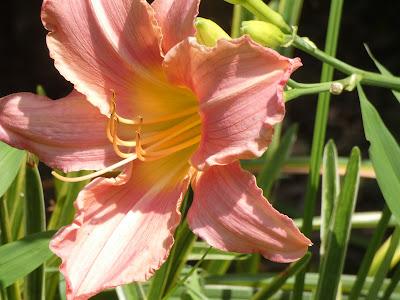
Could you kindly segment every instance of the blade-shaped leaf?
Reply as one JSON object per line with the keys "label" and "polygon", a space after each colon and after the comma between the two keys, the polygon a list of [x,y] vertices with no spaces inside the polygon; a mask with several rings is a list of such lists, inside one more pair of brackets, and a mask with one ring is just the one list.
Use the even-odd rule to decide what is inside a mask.
{"label": "blade-shaped leaf", "polygon": [[5,193],[15,178],[17,174],[23,158],[24,158],[25,152],[11,147],[6,144],[0,142],[0,170],[1,174],[0,179],[0,198]]}
{"label": "blade-shaped leaf", "polygon": [[378,269],[375,275],[366,300],[374,300],[378,298],[378,294],[386,277],[386,276],[390,269],[390,263],[393,257],[397,247],[400,241],[400,227],[397,226],[391,238],[390,244],[386,252],[381,264]]}
{"label": "blade-shaped leaf", "polygon": [[391,213],[388,207],[385,206],[378,224],[374,229],[374,233],[370,240],[368,247],[364,256],[361,264],[355,281],[349,296],[349,300],[355,300],[359,299],[362,290],[366,280],[367,280],[368,271],[374,258],[375,253],[382,241],[387,228],[391,218]]}
{"label": "blade-shaped leaf", "polygon": [[[26,210],[26,234],[34,234],[39,232],[43,232],[46,230],[45,207],[43,191],[41,179],[35,157],[31,153],[28,156],[28,162],[26,168],[26,200],[25,204]],[[45,299],[45,283],[44,264],[40,266],[27,276],[25,283],[25,289],[24,300],[40,300]]]}
{"label": "blade-shaped leaf", "polygon": [[34,270],[45,261],[52,256],[52,252],[49,249],[48,245],[51,237],[54,235],[55,231],[49,231],[31,235],[30,235],[20,240],[0,247],[0,288],[4,288],[10,285],[20,278],[25,276]]}
{"label": "blade-shaped leaf", "polygon": [[353,213],[358,192],[360,163],[360,152],[358,148],[354,148],[352,151],[341,191],[336,204],[332,213],[327,236],[326,254],[320,269],[320,276],[316,292],[316,299],[320,299],[335,300],[336,298],[340,281],[340,276],[343,270],[344,262],[347,250],[347,247],[350,234],[350,224],[352,213]]}
{"label": "blade-shaped leaf", "polygon": [[387,204],[388,205],[397,221],[400,222],[400,203],[399,199],[400,191],[400,147],[390,132],[385,125],[376,109],[374,107],[367,99],[361,86],[358,86],[358,90],[360,101],[365,134],[366,138],[370,143],[369,151],[371,160],[376,173],[376,177],[380,188]]}
{"label": "blade-shaped leaf", "polygon": [[321,221],[321,225],[320,234],[321,242],[320,251],[321,261],[320,265],[322,265],[322,261],[324,260],[327,245],[328,229],[331,218],[332,212],[335,206],[340,190],[340,178],[338,168],[338,157],[336,147],[333,141],[329,141],[325,147],[323,158],[323,165],[322,188],[322,194]]}

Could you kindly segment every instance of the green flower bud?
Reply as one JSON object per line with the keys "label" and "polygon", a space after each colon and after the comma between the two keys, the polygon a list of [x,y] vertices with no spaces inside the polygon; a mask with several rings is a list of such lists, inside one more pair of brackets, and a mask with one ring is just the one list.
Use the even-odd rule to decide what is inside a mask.
{"label": "green flower bud", "polygon": [[245,34],[247,34],[255,41],[264,46],[272,48],[277,48],[283,45],[287,40],[287,36],[276,26],[270,23],[265,22],[261,21],[257,21],[246,21],[242,23],[241,31]]}
{"label": "green flower bud", "polygon": [[261,0],[225,0],[226,2],[237,5],[241,5],[255,15],[258,19],[266,21],[273,24],[279,28],[286,33],[290,33],[292,30],[288,24],[287,24],[282,16],[271,8]]}
{"label": "green flower bud", "polygon": [[195,22],[195,26],[197,31],[196,34],[197,41],[201,44],[211,47],[215,46],[218,40],[221,39],[231,39],[230,37],[219,25],[212,21],[208,19],[198,17]]}

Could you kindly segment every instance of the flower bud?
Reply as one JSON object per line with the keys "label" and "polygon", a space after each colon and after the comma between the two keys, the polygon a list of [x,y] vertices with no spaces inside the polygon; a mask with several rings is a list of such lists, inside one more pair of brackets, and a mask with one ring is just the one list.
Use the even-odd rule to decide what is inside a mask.
{"label": "flower bud", "polygon": [[277,48],[282,45],[287,41],[288,37],[284,34],[282,32],[278,27],[270,23],[265,22],[261,21],[257,21],[246,21],[242,23],[241,31],[245,34],[247,34],[255,41],[264,46],[272,48]]}
{"label": "flower bud", "polygon": [[225,0],[226,2],[237,5],[241,5],[255,15],[258,19],[266,21],[273,24],[279,28],[286,33],[291,33],[292,31],[291,27],[286,23],[284,19],[279,13],[275,11],[261,0]]}
{"label": "flower bud", "polygon": [[212,21],[208,19],[198,17],[195,22],[196,30],[196,37],[198,42],[207,46],[211,47],[215,46],[218,40],[221,39],[231,39],[230,37],[219,25]]}

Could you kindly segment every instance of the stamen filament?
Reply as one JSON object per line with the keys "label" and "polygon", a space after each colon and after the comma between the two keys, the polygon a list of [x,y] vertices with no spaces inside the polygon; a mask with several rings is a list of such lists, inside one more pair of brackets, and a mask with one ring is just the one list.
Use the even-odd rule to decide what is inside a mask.
{"label": "stamen filament", "polygon": [[200,142],[201,138],[200,136],[197,136],[183,143],[173,146],[169,148],[158,151],[151,152],[142,148],[140,144],[140,133],[137,133],[137,141],[139,138],[139,142],[136,148],[137,157],[141,160],[144,161],[158,160],[159,159],[167,156],[179,151],[187,148],[196,144]]}
{"label": "stamen filament", "polygon": [[67,182],[73,183],[75,182],[79,182],[92,179],[105,174],[125,165],[133,161],[137,158],[136,154],[132,153],[131,156],[112,165],[96,172],[86,175],[78,177],[66,177],[59,174],[54,171],[52,173],[53,176],[62,181]]}
{"label": "stamen filament", "polygon": [[[168,129],[157,133],[147,137],[141,138],[141,144],[144,145],[158,140],[161,138],[165,138],[156,144],[161,144],[194,127],[202,123],[197,115],[193,115],[193,116],[189,118],[183,122],[174,126],[174,127]],[[108,133],[108,135],[110,142],[115,143],[119,146],[135,147],[137,143],[136,140],[123,140],[118,137],[116,131],[115,134]]]}
{"label": "stamen filament", "polygon": [[125,153],[121,151],[120,150],[118,146],[117,139],[117,132],[118,128],[117,126],[119,123],[119,121],[116,117],[115,122],[113,122],[113,126],[111,126],[112,134],[111,132],[112,138],[112,140],[113,148],[117,155],[121,157],[122,158],[127,158],[131,156],[133,154],[131,153]]}
{"label": "stamen filament", "polygon": [[[201,122],[200,118],[196,115],[194,115],[194,116],[188,119],[184,122],[180,123],[169,129],[142,139],[142,144],[146,144],[159,140],[156,144],[155,144],[150,147],[161,144],[169,140],[190,129],[196,126],[197,125],[201,124]],[[162,141],[158,139],[163,138]]]}
{"label": "stamen filament", "polygon": [[133,120],[122,117],[116,113],[115,112],[115,116],[119,119],[120,123],[127,125],[147,125],[160,123],[177,119],[190,115],[197,112],[198,108],[195,106],[188,109],[172,114],[171,114],[157,118],[148,120],[145,121],[147,122],[140,121],[140,117],[136,117],[139,119],[135,119]]}

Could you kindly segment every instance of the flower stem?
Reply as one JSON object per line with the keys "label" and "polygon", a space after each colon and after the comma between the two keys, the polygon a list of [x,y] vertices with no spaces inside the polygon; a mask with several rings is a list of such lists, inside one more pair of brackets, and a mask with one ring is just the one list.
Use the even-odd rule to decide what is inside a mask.
{"label": "flower stem", "polygon": [[301,96],[320,93],[325,92],[329,92],[335,95],[341,94],[343,90],[350,91],[354,89],[360,78],[354,75],[351,75],[341,80],[316,83],[310,84],[298,83],[291,79],[288,84],[294,89],[286,91],[284,94],[285,101],[288,102],[292,100]]}
{"label": "flower stem", "polygon": [[328,51],[324,52],[317,48],[313,43],[302,37],[296,36],[293,42],[293,46],[300,50],[301,50],[336,69],[348,75],[355,74],[361,76],[361,83],[367,85],[377,86],[387,88],[394,90],[400,91],[400,78],[393,76],[388,76],[360,69],[346,63],[330,55]]}
{"label": "flower stem", "polygon": [[236,38],[240,36],[240,30],[242,19],[242,11],[243,9],[241,5],[235,4],[233,10],[232,23],[231,32],[231,36],[232,38]]}

